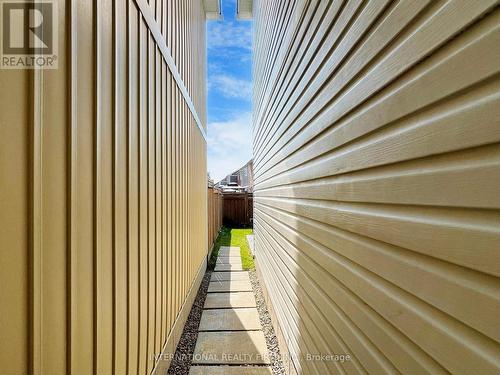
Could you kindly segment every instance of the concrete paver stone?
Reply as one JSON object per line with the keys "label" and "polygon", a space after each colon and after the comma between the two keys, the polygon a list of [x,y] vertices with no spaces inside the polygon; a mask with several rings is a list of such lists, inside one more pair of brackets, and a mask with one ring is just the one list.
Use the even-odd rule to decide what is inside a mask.
{"label": "concrete paver stone", "polygon": [[261,326],[258,313],[256,308],[241,308],[237,309],[217,309],[205,310],[203,311],[199,327],[199,331],[229,331],[252,330],[260,330]]}
{"label": "concrete paver stone", "polygon": [[212,272],[211,278],[210,280],[211,282],[216,281],[227,281],[246,280],[250,280],[249,276],[247,271],[232,272],[228,272],[222,271],[224,272]]}
{"label": "concrete paver stone", "polygon": [[269,375],[273,373],[269,367],[257,366],[225,366],[192,366],[190,370],[189,375]]}
{"label": "concrete paver stone", "polygon": [[253,292],[233,292],[231,293],[209,293],[206,298],[204,308],[218,308],[216,309],[225,308],[241,308],[256,307],[256,301]]}
{"label": "concrete paver stone", "polygon": [[214,269],[216,271],[243,271],[243,269],[241,263],[237,265],[223,264],[216,263],[216,265]]}
{"label": "concrete paver stone", "polygon": [[209,283],[208,291],[209,293],[214,292],[234,292],[251,291],[253,290],[251,284],[249,280],[238,280],[222,281],[214,280]]}
{"label": "concrete paver stone", "polygon": [[194,352],[193,363],[208,364],[268,364],[269,360],[265,338],[262,331],[228,331],[224,332],[199,332],[196,346]]}

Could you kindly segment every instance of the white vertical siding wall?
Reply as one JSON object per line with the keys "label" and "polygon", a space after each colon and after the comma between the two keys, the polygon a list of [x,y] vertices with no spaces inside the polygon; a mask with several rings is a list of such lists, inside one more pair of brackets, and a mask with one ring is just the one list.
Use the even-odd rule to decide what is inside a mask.
{"label": "white vertical siding wall", "polygon": [[[500,11],[497,1],[412,1],[261,1],[254,1],[255,37],[254,76],[254,105],[255,241],[257,261],[285,350],[292,354],[289,371],[307,374],[346,373],[412,373],[498,374],[500,370]],[[352,360],[344,362],[308,360],[307,354],[349,354]]]}

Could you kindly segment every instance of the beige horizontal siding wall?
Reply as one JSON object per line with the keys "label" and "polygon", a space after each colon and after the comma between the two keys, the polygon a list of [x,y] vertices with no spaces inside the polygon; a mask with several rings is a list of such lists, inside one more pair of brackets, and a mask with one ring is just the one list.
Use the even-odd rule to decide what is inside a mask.
{"label": "beige horizontal siding wall", "polygon": [[[291,372],[310,374],[343,373],[404,373],[499,374],[500,368],[500,10],[497,1],[418,1],[255,1],[254,110],[255,236],[256,258],[285,348],[292,355]],[[350,354],[351,360],[345,363],[307,358],[307,354]]]}
{"label": "beige horizontal siding wall", "polygon": [[154,356],[160,354],[168,339],[170,344],[165,353],[173,351],[188,307],[190,289],[204,272],[207,251],[205,105],[205,17],[201,1],[102,1],[59,1],[59,69],[46,71],[20,70],[0,71],[0,194],[0,374],[148,374],[155,365]]}

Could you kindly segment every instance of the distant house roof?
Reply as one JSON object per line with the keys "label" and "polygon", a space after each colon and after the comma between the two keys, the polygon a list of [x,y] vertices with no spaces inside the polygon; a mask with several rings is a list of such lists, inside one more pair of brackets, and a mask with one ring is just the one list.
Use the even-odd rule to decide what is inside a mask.
{"label": "distant house roof", "polygon": [[252,13],[253,5],[253,0],[238,0],[237,3],[237,18],[243,20],[248,20],[253,18],[253,11]]}
{"label": "distant house roof", "polygon": [[206,19],[208,19],[217,20],[222,18],[221,1],[222,0],[204,0],[203,2],[206,15]]}
{"label": "distant house roof", "polygon": [[249,191],[253,191],[253,159],[249,160],[244,166],[228,175],[218,182],[215,186],[220,187],[227,186],[231,183],[237,183],[240,187],[245,189]]}

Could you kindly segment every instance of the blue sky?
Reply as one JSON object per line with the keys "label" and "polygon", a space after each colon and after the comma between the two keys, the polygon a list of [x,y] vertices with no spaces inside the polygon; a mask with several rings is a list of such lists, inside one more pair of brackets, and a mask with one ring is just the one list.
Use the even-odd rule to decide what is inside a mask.
{"label": "blue sky", "polygon": [[217,182],[228,174],[244,165],[252,157],[251,146],[252,104],[252,22],[236,20],[236,0],[222,0],[223,14],[223,19],[219,21],[208,21],[207,26],[207,56],[208,72],[207,76],[208,104],[208,169],[212,178]]}

